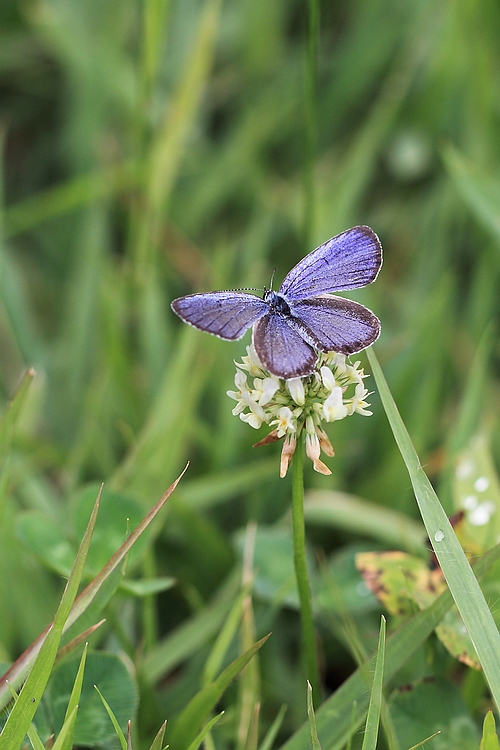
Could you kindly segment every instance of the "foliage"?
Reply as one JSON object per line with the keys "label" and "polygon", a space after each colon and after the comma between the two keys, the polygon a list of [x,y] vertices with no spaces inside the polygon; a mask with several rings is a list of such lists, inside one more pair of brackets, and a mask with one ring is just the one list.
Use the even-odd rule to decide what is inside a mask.
{"label": "foliage", "polygon": [[[451,657],[439,639],[448,625],[453,636],[462,626],[447,589],[406,597],[398,615],[396,593],[385,609],[365,586],[354,561],[391,551],[414,556],[411,565],[429,580],[436,577],[407,472],[377,391],[369,397],[373,414],[327,425],[335,456],[326,459],[331,476],[320,476],[305,466],[308,559],[324,692],[309,700],[299,655],[300,631],[293,567],[290,514],[291,478],[279,479],[280,444],[251,449],[266,433],[265,426],[255,433],[231,415],[234,368],[249,341],[227,343],[182,326],[168,307],[172,298],[197,290],[267,286],[274,267],[277,283],[304,254],[329,237],[357,223],[372,225],[384,244],[384,266],[375,284],[349,295],[373,309],[383,324],[375,349],[391,393],[372,359],[359,355],[366,373],[374,372],[434,545],[446,551],[439,561],[478,654],[467,651],[468,663],[486,660],[474,618],[492,632],[486,603],[497,620],[499,507],[498,304],[500,217],[499,89],[500,9],[490,0],[436,4],[428,0],[358,0],[326,3],[266,0],[6,0],[0,4],[0,139],[3,173],[0,224],[0,473],[0,661],[7,666],[19,658],[10,687],[18,691],[28,668],[34,693],[20,692],[1,742],[19,744],[27,731],[38,749],[55,728],[60,748],[78,740],[85,711],[102,710],[102,732],[91,728],[96,746],[162,747],[165,739],[173,747],[250,750],[305,750],[311,746],[361,748],[367,712],[380,712],[379,746],[408,748],[430,738],[428,747],[498,747],[491,696],[483,673]],[[101,481],[106,483],[88,559],[76,558],[85,588],[72,606],[60,578],[70,575]],[[385,698],[369,708],[381,609],[388,617],[384,670]],[[111,687],[98,684],[104,703],[87,686],[108,658]],[[189,460],[191,465],[159,516],[155,504]],[[446,514],[463,513],[452,522],[465,557],[437,504],[434,488]],[[90,641],[85,667],[75,679],[85,639]],[[41,634],[57,612],[56,625],[41,649]],[[0,688],[4,707],[12,696],[5,683]],[[131,711],[130,735],[119,704]],[[475,585],[467,558],[481,582],[485,598]],[[394,398],[418,459],[389,396]],[[112,690],[128,689],[126,704]],[[28,723],[12,730],[21,713]],[[363,384],[376,391],[373,376]]]}

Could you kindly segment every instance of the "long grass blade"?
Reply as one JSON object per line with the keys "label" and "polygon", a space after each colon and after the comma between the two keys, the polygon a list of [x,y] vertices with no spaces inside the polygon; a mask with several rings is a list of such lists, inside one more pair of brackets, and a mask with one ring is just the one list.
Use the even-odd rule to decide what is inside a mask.
{"label": "long grass blade", "polygon": [[500,707],[500,635],[479,585],[462,548],[431,484],[420,464],[419,459],[392,397],[373,349],[368,349],[368,356],[384,407],[397,443],[408,470],[419,508],[430,540],[450,590],[474,645],[495,701]]}

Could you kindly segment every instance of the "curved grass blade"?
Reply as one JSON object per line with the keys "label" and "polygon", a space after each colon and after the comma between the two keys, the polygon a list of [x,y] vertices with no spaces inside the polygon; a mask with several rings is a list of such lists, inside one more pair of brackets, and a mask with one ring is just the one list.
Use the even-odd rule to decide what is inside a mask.
{"label": "curved grass blade", "polygon": [[428,535],[453,597],[479,657],[494,700],[500,707],[500,635],[475,575],[432,486],[421,465],[408,433],[395,404],[377,359],[372,349],[367,349],[368,357],[392,431],[408,470],[417,501]]}
{"label": "curved grass blade", "polygon": [[382,704],[383,692],[383,683],[385,656],[385,646],[386,620],[382,615],[376,662],[370,700],[362,746],[362,750],[376,750]]}
{"label": "curved grass blade", "polygon": [[221,718],[225,712],[223,711],[217,715],[210,720],[189,746],[188,750],[197,750],[205,738],[212,728]]}
{"label": "curved grass blade", "polygon": [[102,694],[98,687],[94,685],[95,690],[97,691],[112,723],[123,750],[127,750],[127,741],[114,713]]}

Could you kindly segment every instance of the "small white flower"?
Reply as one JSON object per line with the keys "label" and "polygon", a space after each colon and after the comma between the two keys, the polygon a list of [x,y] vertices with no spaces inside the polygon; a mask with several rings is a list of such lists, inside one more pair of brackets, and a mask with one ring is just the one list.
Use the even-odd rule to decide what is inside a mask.
{"label": "small white flower", "polygon": [[305,393],[304,386],[302,378],[294,378],[286,381],[288,389],[292,398],[298,406],[303,406],[305,402]]}
{"label": "small white flower", "polygon": [[343,402],[343,395],[342,388],[338,386],[335,386],[323,404],[323,417],[327,422],[331,422],[342,419],[349,414],[346,406]]}
{"label": "small white flower", "polygon": [[283,437],[287,433],[296,433],[296,426],[293,413],[289,407],[281,407],[277,414],[277,418],[269,424],[276,425],[277,429],[278,437]]}
{"label": "small white flower", "polygon": [[261,424],[267,422],[267,418],[266,413],[262,407],[253,399],[249,393],[243,391],[241,398],[242,402],[250,409],[251,414],[240,414],[240,418],[248,423],[257,430],[261,425]]}
{"label": "small white flower", "polygon": [[336,387],[336,382],[333,373],[329,367],[324,365],[320,368],[321,378],[324,386],[326,390],[331,391]]}
{"label": "small white flower", "polygon": [[279,391],[280,385],[279,380],[275,377],[268,377],[263,379],[255,378],[254,381],[254,389],[251,396],[262,406],[264,406],[270,402],[278,389]]}

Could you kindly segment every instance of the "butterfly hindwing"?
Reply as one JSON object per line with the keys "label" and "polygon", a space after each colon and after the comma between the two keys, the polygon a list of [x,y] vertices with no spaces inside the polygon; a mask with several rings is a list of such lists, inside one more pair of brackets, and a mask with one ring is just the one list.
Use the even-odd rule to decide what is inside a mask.
{"label": "butterfly hindwing", "polygon": [[305,257],[286,276],[279,291],[291,301],[310,298],[322,294],[362,287],[374,281],[382,264],[382,247],[376,234],[368,226],[356,226],[332,238]]}
{"label": "butterfly hindwing", "polygon": [[313,372],[317,359],[317,355],[312,346],[308,344],[300,333],[292,328],[284,317],[274,314],[267,314],[258,321],[254,327],[253,334],[253,345],[263,366],[272,373],[282,378],[287,379],[306,376]]}
{"label": "butterfly hindwing", "polygon": [[173,310],[186,322],[202,330],[227,340],[235,340],[241,338],[247,329],[268,312],[269,306],[265,301],[256,296],[240,292],[221,291],[188,295],[174,300],[171,305]]}
{"label": "butterfly hindwing", "polygon": [[294,303],[291,324],[311,345],[323,352],[333,351],[344,354],[353,354],[372,344],[378,337],[380,333],[380,323],[377,317],[368,309],[359,303],[339,297],[329,295],[325,295]]}

